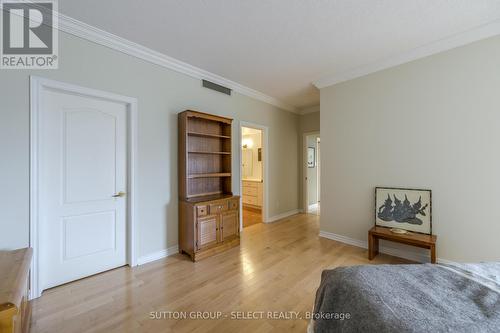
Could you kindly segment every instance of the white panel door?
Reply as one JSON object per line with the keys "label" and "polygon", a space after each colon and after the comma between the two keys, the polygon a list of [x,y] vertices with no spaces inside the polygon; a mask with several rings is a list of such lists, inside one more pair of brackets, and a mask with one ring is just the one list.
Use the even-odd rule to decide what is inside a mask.
{"label": "white panel door", "polygon": [[[126,264],[126,226],[127,202],[126,198],[127,180],[127,105],[88,96],[83,96],[57,90],[45,89],[41,101],[39,144],[39,185],[40,239],[39,243],[40,255],[40,281],[42,290]],[[123,196],[113,197],[121,192]]]}

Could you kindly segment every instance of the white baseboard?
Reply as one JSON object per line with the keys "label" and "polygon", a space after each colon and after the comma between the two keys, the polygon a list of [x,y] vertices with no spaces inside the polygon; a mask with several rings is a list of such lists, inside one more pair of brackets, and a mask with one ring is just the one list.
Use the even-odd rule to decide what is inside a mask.
{"label": "white baseboard", "polygon": [[139,258],[138,257],[137,263],[138,265],[142,265],[148,263],[165,258],[171,255],[178,253],[178,245],[176,245],[166,249],[146,255]]}
{"label": "white baseboard", "polygon": [[[393,256],[413,261],[424,263],[430,262],[430,256],[424,255],[410,251],[383,246],[380,246],[379,252]],[[333,240],[358,247],[366,249],[369,247],[367,241],[355,239],[341,235],[324,231],[320,231],[319,236],[325,238]],[[454,262],[445,259],[437,258],[438,263],[449,264],[453,264]]]}
{"label": "white baseboard", "polygon": [[295,210],[288,211],[284,213],[279,214],[272,217],[266,218],[268,219],[263,222],[267,223],[270,223],[286,218],[290,216],[295,215],[300,213],[300,210],[298,209],[293,209]]}
{"label": "white baseboard", "polygon": [[366,241],[359,240],[351,238],[341,235],[324,231],[320,231],[319,236],[325,238],[337,241],[358,247],[365,248],[365,250],[368,246]]}

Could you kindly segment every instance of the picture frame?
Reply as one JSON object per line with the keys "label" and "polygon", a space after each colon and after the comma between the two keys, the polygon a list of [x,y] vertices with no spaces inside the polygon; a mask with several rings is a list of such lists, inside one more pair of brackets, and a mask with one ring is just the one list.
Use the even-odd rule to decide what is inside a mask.
{"label": "picture frame", "polygon": [[375,225],[384,227],[400,229],[417,233],[432,235],[432,191],[428,189],[398,188],[396,187],[375,187]]}
{"label": "picture frame", "polygon": [[311,147],[308,147],[307,152],[307,164],[308,168],[314,168],[316,165],[315,152],[315,148]]}

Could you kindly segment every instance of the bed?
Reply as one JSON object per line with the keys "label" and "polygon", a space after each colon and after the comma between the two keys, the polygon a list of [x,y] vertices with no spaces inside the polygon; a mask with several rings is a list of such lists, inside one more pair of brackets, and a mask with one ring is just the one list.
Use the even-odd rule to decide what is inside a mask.
{"label": "bed", "polygon": [[314,317],[309,324],[308,332],[481,332],[500,332],[500,263],[490,263],[451,265],[434,265],[430,264],[412,265],[373,265],[342,267],[323,271],[314,306]]}

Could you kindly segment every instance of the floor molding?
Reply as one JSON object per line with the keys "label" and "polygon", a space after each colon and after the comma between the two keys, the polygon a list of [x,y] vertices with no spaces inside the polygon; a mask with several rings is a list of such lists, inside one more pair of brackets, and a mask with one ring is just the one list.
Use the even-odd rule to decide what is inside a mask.
{"label": "floor molding", "polygon": [[300,209],[296,209],[289,211],[270,217],[263,222],[265,223],[271,223],[300,213]]}
{"label": "floor molding", "polygon": [[166,249],[156,252],[143,256],[142,256],[137,260],[137,264],[140,265],[146,264],[151,262],[165,258],[174,254],[178,253],[178,245],[176,245]]}
{"label": "floor molding", "polygon": [[[430,262],[430,258],[428,255],[424,255],[409,251],[384,246],[380,246],[379,252],[393,256],[405,259],[422,263],[426,263]],[[355,239],[345,236],[337,234],[324,231],[320,231],[319,236],[325,238],[365,249],[368,249],[368,245],[367,241]],[[455,262],[445,259],[437,258],[438,263],[449,264],[455,264]]]}
{"label": "floor molding", "polygon": [[58,29],[72,35],[115,50],[123,53],[192,77],[198,79],[203,79],[208,80],[229,88],[234,91],[247,96],[264,102],[285,110],[298,114],[298,110],[294,107],[287,104],[275,98],[253,89],[213,73],[207,71],[148,48],[144,46],[103,30],[70,17],[61,13],[57,13],[58,19]]}

